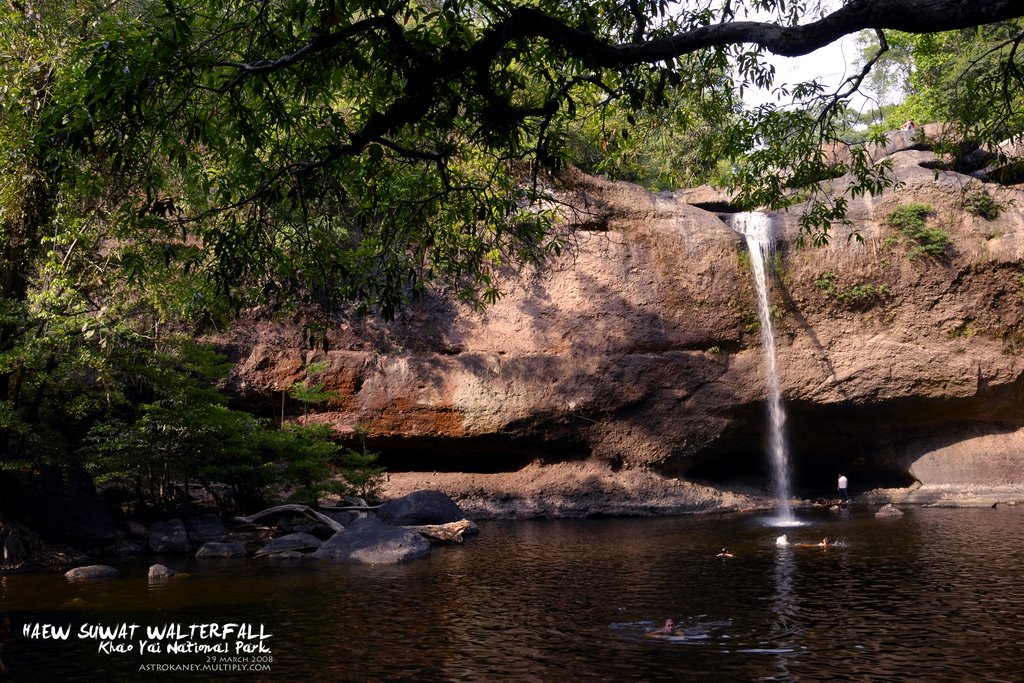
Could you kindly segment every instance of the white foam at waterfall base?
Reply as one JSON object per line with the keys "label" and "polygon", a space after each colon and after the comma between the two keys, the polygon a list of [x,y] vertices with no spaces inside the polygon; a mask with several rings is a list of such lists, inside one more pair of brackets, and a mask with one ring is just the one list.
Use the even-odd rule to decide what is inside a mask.
{"label": "white foam at waterfall base", "polygon": [[750,263],[756,291],[757,307],[760,328],[767,393],[769,444],[772,468],[772,491],[777,507],[777,516],[772,523],[776,526],[793,526],[799,523],[794,519],[790,503],[788,452],[785,436],[785,416],[776,364],[776,355],[771,310],[767,269],[774,251],[774,235],[770,216],[761,212],[738,213],[732,217],[732,227],[744,236],[750,253]]}

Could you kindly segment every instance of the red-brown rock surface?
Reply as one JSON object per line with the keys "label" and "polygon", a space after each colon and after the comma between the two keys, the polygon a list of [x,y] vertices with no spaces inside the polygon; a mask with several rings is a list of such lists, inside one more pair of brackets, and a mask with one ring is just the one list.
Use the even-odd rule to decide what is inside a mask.
{"label": "red-brown rock surface", "polygon": [[[480,315],[438,297],[410,310],[391,326],[375,320],[340,321],[328,332],[329,352],[305,350],[300,327],[254,320],[239,324],[228,341],[238,358],[232,385],[245,400],[279,416],[282,391],[305,377],[308,363],[323,364],[314,379],[334,395],[327,404],[309,407],[306,419],[332,423],[343,434],[360,424],[393,473],[389,486],[395,495],[426,486],[444,489],[471,514],[650,513],[751,506],[764,482],[764,384],[749,270],[742,240],[721,218],[718,192],[708,190],[656,195],[631,185],[575,175],[561,196],[582,210],[571,250],[542,270],[508,281],[504,298]],[[1000,499],[1024,498],[1024,440],[1020,350],[1024,340],[1024,192],[985,185],[1003,211],[991,222],[963,210],[963,198],[983,185],[968,176],[921,167],[936,162],[932,152],[908,149],[890,157],[901,187],[850,205],[851,226],[835,226],[829,247],[796,249],[796,213],[778,216],[781,270],[772,283],[776,311],[781,382],[787,409],[797,492],[812,496],[830,494],[838,470],[850,475],[853,494],[878,486],[890,487],[884,496],[928,502],[954,491],[992,491]],[[947,258],[908,257],[909,245],[885,219],[896,206],[913,202],[934,206],[929,226],[944,229],[954,240]],[[289,398],[284,409],[290,418],[302,417],[304,408]],[[863,240],[847,239],[853,228]]]}

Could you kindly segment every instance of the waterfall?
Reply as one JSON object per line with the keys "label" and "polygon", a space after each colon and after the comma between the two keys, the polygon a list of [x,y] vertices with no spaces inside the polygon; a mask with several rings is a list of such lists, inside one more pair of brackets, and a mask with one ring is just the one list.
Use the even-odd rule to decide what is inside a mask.
{"label": "waterfall", "polygon": [[757,295],[757,306],[762,346],[764,350],[764,366],[768,397],[768,421],[772,470],[772,491],[777,503],[778,523],[784,525],[794,522],[790,501],[788,453],[784,429],[786,420],[776,367],[776,356],[767,273],[767,266],[774,252],[774,243],[771,219],[767,214],[756,212],[736,214],[732,219],[732,227],[744,236],[749,250],[751,267]]}

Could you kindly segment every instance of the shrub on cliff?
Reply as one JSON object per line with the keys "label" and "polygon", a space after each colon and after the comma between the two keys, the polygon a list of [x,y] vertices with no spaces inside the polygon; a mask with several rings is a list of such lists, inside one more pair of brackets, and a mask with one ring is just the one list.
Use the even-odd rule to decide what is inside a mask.
{"label": "shrub on cliff", "polygon": [[947,232],[939,228],[927,226],[927,218],[935,213],[933,208],[925,204],[913,203],[900,206],[889,214],[887,218],[890,225],[896,229],[910,244],[907,254],[909,258],[913,259],[922,254],[937,257],[943,257],[952,245],[952,240]]}

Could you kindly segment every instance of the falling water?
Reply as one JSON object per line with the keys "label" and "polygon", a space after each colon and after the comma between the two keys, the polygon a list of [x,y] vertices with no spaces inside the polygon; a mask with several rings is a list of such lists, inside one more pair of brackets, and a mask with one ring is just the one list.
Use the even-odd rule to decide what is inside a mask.
{"label": "falling water", "polygon": [[776,365],[776,355],[767,276],[767,265],[773,253],[774,247],[771,220],[767,214],[756,212],[735,214],[731,226],[745,237],[750,255],[750,262],[757,294],[757,305],[762,345],[764,349],[764,363],[768,397],[768,409],[772,471],[772,492],[777,502],[778,524],[785,525],[794,523],[790,502],[788,451],[784,433],[785,417]]}

